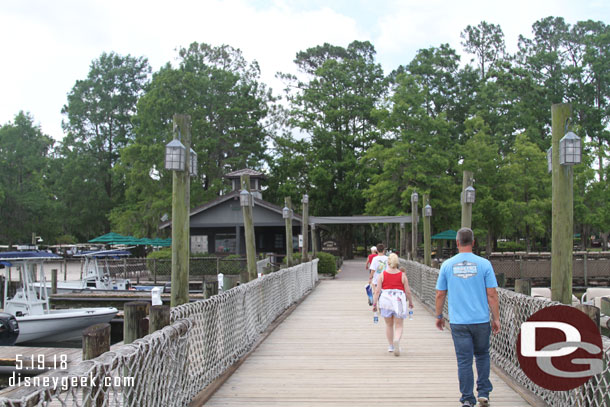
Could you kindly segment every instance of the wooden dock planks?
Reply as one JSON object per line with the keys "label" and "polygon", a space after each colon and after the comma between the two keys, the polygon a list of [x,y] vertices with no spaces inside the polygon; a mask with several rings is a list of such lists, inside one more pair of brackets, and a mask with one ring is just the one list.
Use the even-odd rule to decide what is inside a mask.
{"label": "wooden dock planks", "polygon": [[[383,319],[375,326],[364,292],[364,281],[348,281],[332,280],[322,282],[310,296],[278,327],[207,402],[206,406],[334,406],[408,405],[413,406],[457,406],[460,395],[458,386],[457,369],[452,340],[449,331],[440,332],[435,328],[433,316],[417,301],[413,321],[405,321],[401,357],[395,357],[387,351]],[[529,406],[522,398],[492,372],[491,379],[494,386],[491,398],[493,406]]]}

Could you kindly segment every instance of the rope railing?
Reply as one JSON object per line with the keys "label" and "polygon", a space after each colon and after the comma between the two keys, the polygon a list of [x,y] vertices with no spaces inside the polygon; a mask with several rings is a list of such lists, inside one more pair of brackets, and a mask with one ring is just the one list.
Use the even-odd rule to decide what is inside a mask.
{"label": "rope railing", "polygon": [[[527,377],[520,367],[517,357],[516,347],[517,337],[522,323],[526,321],[531,315],[539,310],[560,303],[532,297],[501,288],[497,288],[500,304],[500,319],[502,328],[500,333],[491,337],[490,348],[490,356],[495,365],[501,369],[518,383],[538,396],[550,406],[557,407],[593,407],[610,406],[610,339],[602,335],[604,370],[580,387],[569,391],[550,391],[535,384]],[[426,305],[434,309],[436,292],[435,288],[439,270],[411,261],[400,259],[401,266],[405,267],[412,292]],[[447,314],[447,303],[445,303],[445,314]]]}
{"label": "rope railing", "polygon": [[171,310],[171,325],[135,341],[131,344],[121,346],[94,359],[78,363],[67,370],[56,370],[32,379],[29,384],[23,383],[0,397],[0,407],[111,406],[155,407],[159,406],[178,407],[188,405],[193,398],[248,351],[260,336],[279,315],[313,289],[318,279],[318,259],[272,273],[207,299],[181,305]]}

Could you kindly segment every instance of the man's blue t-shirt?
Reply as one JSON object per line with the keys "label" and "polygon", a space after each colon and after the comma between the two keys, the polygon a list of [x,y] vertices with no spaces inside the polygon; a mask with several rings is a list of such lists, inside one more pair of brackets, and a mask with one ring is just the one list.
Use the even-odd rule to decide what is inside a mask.
{"label": "man's blue t-shirt", "polygon": [[471,253],[460,253],[442,263],[436,286],[436,290],[448,290],[449,321],[453,324],[472,324],[489,322],[489,308],[486,289],[497,287],[497,281],[491,264],[488,260]]}

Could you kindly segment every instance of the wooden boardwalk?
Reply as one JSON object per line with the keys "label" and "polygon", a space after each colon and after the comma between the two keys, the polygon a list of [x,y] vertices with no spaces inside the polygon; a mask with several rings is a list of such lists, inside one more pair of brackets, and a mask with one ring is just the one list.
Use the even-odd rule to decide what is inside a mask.
{"label": "wooden boardwalk", "polygon": [[[406,320],[400,358],[388,353],[383,320],[374,326],[371,310],[366,301],[364,286],[366,280],[363,262],[351,262],[345,265],[340,277],[352,277],[322,281],[314,291],[249,357],[205,405],[210,406],[384,406],[458,406],[460,397],[455,356],[450,333],[446,330],[442,332],[436,330],[434,316],[416,300],[413,321]],[[493,406],[530,406],[520,396],[492,372],[491,378],[494,389],[490,398]]]}

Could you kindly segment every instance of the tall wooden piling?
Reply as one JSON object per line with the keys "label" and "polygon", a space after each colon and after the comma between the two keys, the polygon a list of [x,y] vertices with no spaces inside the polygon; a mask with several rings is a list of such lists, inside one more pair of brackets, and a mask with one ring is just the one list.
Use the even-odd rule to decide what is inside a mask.
{"label": "tall wooden piling", "polygon": [[171,299],[171,307],[189,302],[189,268],[190,224],[189,212],[190,208],[190,175],[189,171],[190,163],[191,135],[191,119],[189,115],[174,114],[173,119],[174,139],[179,139],[185,148],[185,154],[186,166],[184,171],[173,171],[172,210],[172,236]]}
{"label": "tall wooden piling", "polygon": [[571,166],[560,166],[560,140],[565,135],[566,123],[571,115],[571,104],[553,104],[551,108],[552,120],[552,239],[551,262],[551,289],[553,301],[559,301],[564,304],[571,304],[572,298],[573,248],[573,170]]}
{"label": "tall wooden piling", "polygon": [[[242,212],[244,224],[244,234],[246,249],[247,269],[242,271],[240,278],[242,283],[248,282],[257,278],[256,261],[256,255],[255,238],[253,222],[252,205],[242,206]],[[242,190],[247,191],[250,195],[250,179],[249,175],[245,174],[240,177]],[[254,198],[251,194],[249,198],[253,203]]]}
{"label": "tall wooden piling", "polygon": [[57,292],[57,288],[58,270],[56,269],[52,269],[51,272],[51,292],[52,294],[56,294]]}

